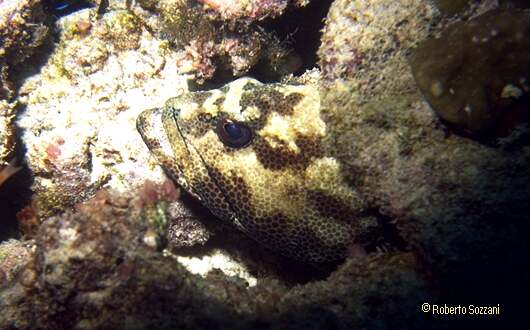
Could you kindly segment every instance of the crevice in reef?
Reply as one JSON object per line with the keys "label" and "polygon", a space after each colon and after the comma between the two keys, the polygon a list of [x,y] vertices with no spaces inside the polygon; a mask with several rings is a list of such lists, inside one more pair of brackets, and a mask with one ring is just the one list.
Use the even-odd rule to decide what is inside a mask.
{"label": "crevice in reef", "polygon": [[[317,52],[320,46],[321,32],[324,26],[324,20],[333,1],[329,0],[312,1],[306,7],[296,9],[285,13],[279,18],[265,20],[258,27],[268,33],[270,38],[278,40],[280,44],[290,51],[285,62],[281,64],[282,68],[273,68],[269,58],[263,58],[245,75],[250,76],[264,83],[278,82],[286,72],[291,72],[297,76],[301,75],[305,72],[316,67],[318,60]],[[189,82],[189,91],[208,90],[218,88],[229,82],[238,78],[234,76],[230,67],[222,64],[222,59],[217,58],[218,64],[214,76],[202,84],[198,84],[194,81]],[[276,41],[271,41],[272,45]]]}
{"label": "crevice in reef", "polygon": [[[13,238],[20,238],[21,234],[17,217],[17,213],[30,204],[32,194],[31,187],[33,180],[33,174],[24,161],[26,152],[26,148],[22,140],[23,131],[18,125],[15,118],[15,130],[16,138],[14,154],[16,161],[16,165],[21,169],[0,186],[0,242]],[[12,81],[14,86],[14,94],[12,100],[18,99],[20,87],[30,77],[38,73],[55,51],[59,37],[54,25],[57,20],[62,17],[84,9],[93,7],[95,5],[86,0],[75,1],[71,0],[47,0],[42,2],[44,11],[48,16],[48,20],[46,25],[50,28],[50,32],[45,38],[41,45],[37,47],[32,55],[21,63],[9,67],[9,77]],[[19,104],[16,111],[16,118],[19,118],[26,110],[24,106]]]}
{"label": "crevice in reef", "polygon": [[95,6],[92,3],[86,0],[44,0],[43,3],[45,11],[53,15],[55,19],[68,15],[80,10],[93,7]]}
{"label": "crevice in reef", "polygon": [[[291,11],[284,14],[279,19],[266,21],[263,26],[268,31],[273,32],[278,39],[286,43],[288,47],[292,49],[293,55],[298,57],[301,63],[294,73],[296,75],[301,75],[306,71],[317,66],[318,57],[317,52],[320,45],[321,31],[324,26],[324,20],[333,1],[331,0],[323,0],[319,1],[313,1],[304,8]],[[260,80],[266,82],[271,81],[270,77],[265,76],[258,66],[249,73]]]}
{"label": "crevice in reef", "polygon": [[[16,166],[21,169],[0,186],[0,243],[9,239],[14,238],[19,239],[22,235],[17,218],[17,213],[30,204],[31,198],[33,193],[31,189],[33,182],[33,174],[25,162],[26,147],[22,140],[23,130],[18,126],[17,119],[27,110],[23,104],[18,103],[14,120],[15,142],[13,157],[16,161]],[[36,48],[35,52],[21,63],[9,67],[8,75],[14,85],[13,96],[9,101],[14,101],[20,96],[19,93],[20,88],[26,79],[38,73],[40,69],[46,63],[56,47],[53,29],[53,24],[50,24],[52,30],[41,45]]]}
{"label": "crevice in reef", "polygon": [[16,214],[24,207],[29,204],[32,193],[30,189],[32,182],[32,175],[30,170],[26,164],[21,164],[21,160],[24,160],[25,148],[21,141],[21,133],[20,129],[16,129],[16,143],[15,156],[18,166],[22,167],[19,171],[0,186],[0,242],[13,238],[20,238],[20,233]]}

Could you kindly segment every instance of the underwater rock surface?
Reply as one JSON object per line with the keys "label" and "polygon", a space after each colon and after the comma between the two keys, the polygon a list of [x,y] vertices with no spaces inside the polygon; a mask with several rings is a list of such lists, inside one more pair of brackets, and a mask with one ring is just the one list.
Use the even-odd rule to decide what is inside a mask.
{"label": "underwater rock surface", "polygon": [[[371,315],[401,323],[414,322],[424,323],[417,313],[405,313],[426,297],[427,283],[416,271],[419,264],[411,254],[393,254],[351,260],[345,264],[327,282],[317,282],[289,289],[276,281],[264,279],[256,286],[249,288],[241,278],[214,271],[203,277],[192,274],[170,256],[161,254],[151,238],[158,239],[156,223],[148,220],[149,208],[155,207],[159,200],[148,206],[138,207],[133,198],[111,192],[101,194],[77,209],[49,219],[41,226],[35,242],[36,249],[15,282],[0,291],[0,327],[6,328],[28,329],[33,328],[146,328],[153,327],[194,329],[198,327],[251,328],[259,325],[266,328],[288,326],[293,329],[307,329],[307,321],[317,328],[330,324],[339,328],[356,324],[369,324],[371,316],[357,312],[359,307],[371,309]],[[380,299],[392,299],[392,304],[380,305]]]}
{"label": "underwater rock surface", "polygon": [[188,0],[180,1],[165,0],[161,1],[141,0],[133,10],[157,37],[167,41],[167,47],[183,48],[179,60],[179,72],[193,75],[200,85],[211,78],[224,79],[241,76],[247,73],[256,66],[259,65],[276,78],[294,71],[297,68],[292,66],[290,61],[293,57],[287,43],[282,41],[272,32],[263,27],[265,19],[271,20],[278,19],[287,9],[294,10],[304,6],[308,1],[269,0],[265,1],[192,1]]}
{"label": "underwater rock surface", "polygon": [[17,102],[13,99],[15,95],[15,89],[12,77],[13,70],[36,52],[35,51],[47,38],[49,30],[48,18],[44,11],[40,0],[5,0],[0,2],[0,168],[12,160],[15,141],[15,133],[14,120]]}
{"label": "underwater rock surface", "polygon": [[[334,1],[327,17],[319,53],[322,77],[316,69],[300,78],[284,77],[289,84],[321,84],[314,96],[321,101],[321,118],[328,128],[324,142],[341,165],[346,184],[356,190],[366,206],[366,213],[383,224],[385,240],[378,241],[366,251],[352,249],[342,264],[323,269],[276,256],[240,233],[221,226],[214,216],[193,211],[150,156],[135,128],[135,119],[144,110],[162,106],[167,99],[187,92],[184,63],[199,79],[218,69],[234,72],[239,52],[259,49],[244,40],[265,40],[242,26],[257,24],[261,16],[222,21],[220,12],[179,1],[112,1],[100,14],[97,7],[60,18],[55,24],[53,45],[35,63],[24,62],[24,70],[12,76],[22,83],[13,100],[2,100],[7,119],[16,108],[25,158],[33,178],[34,202],[19,217],[34,221],[31,236],[0,243],[0,328],[30,329],[113,328],[348,329],[381,327],[395,329],[459,327],[445,318],[420,312],[422,302],[501,305],[502,314],[484,320],[527,319],[530,267],[528,259],[530,228],[530,152],[525,127],[517,128],[493,147],[444,129],[419,90],[407,58],[413,48],[459,21],[464,25],[498,1],[473,1],[480,9],[443,19],[432,1]],[[206,11],[221,28],[213,34],[201,34],[195,29],[170,31],[172,19],[178,28],[191,17],[201,24]],[[254,64],[253,55],[242,60],[242,73]],[[217,43],[236,50],[232,55],[218,51]],[[302,7],[307,1],[289,1],[292,11]],[[207,62],[221,54],[230,63]],[[237,47],[231,48],[227,37],[232,36]],[[202,45],[193,48],[193,37]],[[203,1],[227,4],[235,1]],[[273,0],[258,4],[284,3]]]}
{"label": "underwater rock surface", "polygon": [[415,50],[410,63],[416,82],[428,101],[441,118],[454,127],[467,132],[479,134],[490,134],[504,136],[518,124],[529,121],[530,115],[530,13],[525,11],[509,10],[493,10],[465,22],[458,22],[448,27],[439,37],[426,40]]}
{"label": "underwater rock surface", "polygon": [[159,183],[165,181],[160,169],[148,168],[149,159],[134,128],[135,118],[139,112],[173,95],[185,86],[186,77],[176,74],[176,53],[164,50],[159,40],[153,38],[139,23],[135,16],[124,10],[117,10],[107,14],[98,20],[91,21],[91,9],[74,13],[58,20],[56,29],[60,32],[57,45],[37,75],[33,75],[21,85],[19,101],[25,112],[17,118],[18,125],[23,131],[22,140],[27,149],[26,161],[34,176],[33,189],[38,203],[39,213],[43,216],[51,215],[88,198],[103,185],[123,191],[142,185],[146,179]]}
{"label": "underwater rock surface", "polygon": [[14,120],[16,111],[14,103],[10,103],[5,100],[0,100],[0,166],[7,165],[13,156],[14,147],[15,139],[15,133]]}
{"label": "underwater rock surface", "polygon": [[439,20],[439,16],[433,5],[429,1],[417,0],[409,0],[389,2],[385,0],[361,1],[338,0],[333,2],[326,19],[327,23],[324,28],[318,53],[323,80],[328,83],[338,79],[348,79],[357,85],[356,92],[367,98],[386,93],[387,89],[396,89],[400,85],[407,84],[411,72],[403,60],[412,46],[413,47],[421,40],[427,37],[430,31]]}
{"label": "underwater rock surface", "polygon": [[4,0],[0,2],[0,98],[9,98],[13,96],[14,88],[9,77],[11,68],[21,63],[33,54],[36,48],[40,46],[46,38],[49,31],[47,17],[43,10],[42,1],[38,0]]}
{"label": "underwater rock surface", "polygon": [[32,257],[33,253],[35,250],[34,242],[30,240],[25,242],[13,239],[11,239],[0,243],[0,288],[4,285],[12,281],[19,274],[23,267]]}

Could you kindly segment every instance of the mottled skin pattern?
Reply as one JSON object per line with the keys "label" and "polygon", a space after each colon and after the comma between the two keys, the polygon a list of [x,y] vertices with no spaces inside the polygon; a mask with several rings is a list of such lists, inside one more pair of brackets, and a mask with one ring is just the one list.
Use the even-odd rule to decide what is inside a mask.
{"label": "mottled skin pattern", "polygon": [[[137,121],[137,127],[148,147],[166,171],[185,189],[197,198],[219,218],[229,221],[253,238],[266,246],[287,256],[311,262],[333,261],[344,257],[351,245],[362,246],[378,223],[374,218],[361,216],[365,207],[360,197],[346,182],[343,176],[340,162],[328,153],[325,141],[326,123],[321,119],[319,93],[313,85],[264,84],[249,78],[241,78],[217,90],[191,93],[168,100],[165,107],[143,111]],[[231,147],[226,145],[215,130],[220,120],[243,123],[251,129],[253,138],[245,147]]]}

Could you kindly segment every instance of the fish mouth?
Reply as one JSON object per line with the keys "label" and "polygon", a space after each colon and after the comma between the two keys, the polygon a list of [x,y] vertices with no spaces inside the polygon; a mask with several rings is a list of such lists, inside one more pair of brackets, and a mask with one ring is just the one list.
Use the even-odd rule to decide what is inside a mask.
{"label": "fish mouth", "polygon": [[[232,222],[238,222],[235,208],[226,188],[222,186],[213,169],[204,158],[200,151],[186,136],[179,119],[179,110],[155,108],[142,112],[137,119],[136,126],[144,142],[169,177],[192,196],[203,203],[209,210],[219,218],[228,220]],[[208,190],[206,181],[210,181],[222,198],[222,202],[216,201],[224,207],[219,207],[212,199],[214,194]]]}
{"label": "fish mouth", "polygon": [[163,108],[153,108],[142,112],[137,118],[136,123],[136,128],[150,152],[157,160],[166,174],[186,190],[188,190],[189,185],[182,167],[176,159],[173,149],[171,145],[172,143],[165,131],[163,122],[162,122],[164,110]]}

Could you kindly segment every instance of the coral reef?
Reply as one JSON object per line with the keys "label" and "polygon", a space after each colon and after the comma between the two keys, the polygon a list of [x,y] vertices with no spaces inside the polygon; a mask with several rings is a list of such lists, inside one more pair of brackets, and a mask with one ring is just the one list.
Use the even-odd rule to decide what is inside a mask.
{"label": "coral reef", "polygon": [[[530,172],[526,169],[529,159],[529,150],[523,139],[512,141],[510,145],[500,148],[490,148],[468,139],[452,134],[448,136],[441,130],[434,115],[412,87],[408,93],[393,94],[391,90],[384,96],[363,104],[355,96],[356,82],[338,82],[328,89],[323,90],[323,102],[328,112],[327,120],[334,123],[334,139],[330,142],[337,146],[335,153],[348,165],[347,173],[353,186],[363,193],[364,199],[372,203],[371,207],[390,219],[407,246],[423,257],[433,275],[441,280],[449,273],[455,272],[468,280],[477,274],[478,270],[489,272],[482,263],[488,258],[516,272],[528,273],[528,265],[525,261],[503,260],[503,255],[516,251],[527,251],[527,241],[520,238],[529,233],[528,221],[530,193],[527,183],[530,179]],[[499,285],[510,285],[504,275],[489,270],[503,280],[496,280]],[[487,280],[479,285],[487,286]],[[467,271],[457,272],[459,268]]]}
{"label": "coral reef", "polygon": [[[206,5],[189,0],[179,1],[139,1],[139,6],[156,15],[144,21],[156,35],[183,50],[179,62],[179,72],[193,74],[200,84],[216,75],[223,78],[244,75],[260,62],[278,76],[285,74],[284,70],[292,59],[289,49],[277,39],[273,33],[260,26],[258,22],[267,17],[276,17],[282,14],[287,6],[288,1],[203,1]],[[138,13],[139,16],[147,14]],[[296,7],[304,4],[300,3]]]}
{"label": "coral reef", "polygon": [[[443,130],[436,117],[420,94],[411,74],[397,74],[405,70],[407,57],[401,55],[413,42],[390,53],[384,67],[379,67],[380,61],[375,60],[370,73],[363,70],[352,72],[345,70],[345,60],[340,61],[342,53],[339,48],[328,48],[324,43],[320,51],[334,49],[337,53],[335,60],[326,62],[340,79],[327,84],[321,89],[322,104],[329,129],[329,144],[336,147],[335,154],[348,167],[345,171],[352,185],[381,217],[389,219],[389,225],[396,228],[405,245],[421,257],[433,279],[443,287],[444,296],[460,299],[486,299],[485,291],[514,310],[522,300],[521,295],[513,294],[516,286],[528,291],[528,286],[519,281],[515,284],[508,273],[529,274],[530,267],[518,251],[526,251],[530,247],[524,238],[530,231],[528,221],[530,192],[526,183],[530,181],[530,172],[526,169],[529,159],[527,135],[528,129],[520,128],[496,148],[491,148],[474,141]],[[368,79],[366,84],[358,84],[361,78],[379,75],[375,81],[385,86],[384,93]],[[458,54],[454,47],[443,47],[438,44],[444,54]],[[337,9],[336,14],[350,17],[345,9],[350,4],[344,4],[343,10]],[[502,20],[512,28],[517,26],[516,20]],[[465,293],[460,292],[471,280],[473,284]],[[484,50],[480,55],[486,58],[491,54]],[[359,33],[354,36],[361,39],[365,34]],[[323,39],[331,37],[326,30]],[[515,253],[514,257],[506,258],[510,253]],[[489,268],[493,262],[496,269]],[[419,37],[428,37],[426,32]],[[441,62],[432,61],[433,66]]]}
{"label": "coral reef", "polygon": [[450,26],[437,38],[431,38],[420,44],[411,58],[411,67],[418,86],[430,104],[442,119],[458,129],[475,134],[492,134],[496,136],[506,136],[513,127],[530,119],[530,61],[530,13],[516,10],[493,10],[465,22],[458,22]]}
{"label": "coral reef", "polygon": [[6,0],[0,2],[0,166],[7,170],[15,167],[7,165],[14,158],[15,134],[14,119],[18,103],[14,99],[16,93],[14,83],[12,78],[13,70],[18,67],[27,59],[34,54],[36,49],[43,43],[49,32],[47,16],[44,12],[40,0],[28,0],[20,1]]}
{"label": "coral reef", "polygon": [[43,10],[41,0],[5,0],[0,2],[0,40],[3,40],[0,44],[0,98],[4,98],[11,99],[14,95],[14,87],[9,75],[14,66],[20,64],[34,53],[36,48],[40,46],[46,38],[49,30],[47,24],[47,17]]}
{"label": "coral reef", "polygon": [[436,11],[428,1],[416,0],[406,0],[389,3],[383,0],[379,1],[357,1],[339,0],[333,2],[326,19],[327,23],[323,31],[320,48],[318,51],[320,67],[324,81],[332,81],[343,78],[353,79],[358,87],[358,93],[365,94],[365,98],[370,98],[374,95],[384,94],[387,89],[397,89],[396,85],[405,84],[411,71],[403,60],[411,48],[429,35],[431,29],[435,26],[439,19]]}
{"label": "coral reef", "polygon": [[[412,321],[424,324],[423,316],[415,310],[416,304],[426,298],[429,288],[424,279],[416,274],[417,262],[410,254],[399,254],[351,260],[342,266],[328,281],[312,283],[289,290],[276,281],[264,279],[250,288],[238,276],[227,276],[217,271],[209,272],[205,277],[191,274],[170,257],[166,257],[151,246],[147,238],[155,228],[145,217],[145,210],[129,197],[108,192],[78,207],[77,211],[50,218],[41,228],[35,242],[36,250],[18,277],[0,292],[0,327],[24,329],[35,328],[126,328],[131,327],[194,328],[208,326],[231,328],[249,328],[259,325],[265,328],[289,326],[294,329],[307,329],[308,321],[315,329],[331,323],[335,328],[347,328],[357,324],[369,324],[372,317],[396,321],[403,325]],[[393,303],[382,305],[378,302],[390,299]],[[374,314],[366,313],[362,310],[371,310]]]}
{"label": "coral reef", "polygon": [[[0,19],[1,33],[13,42],[0,57],[3,71],[2,82],[2,162],[11,160],[14,110],[22,109],[17,115],[29,169],[34,176],[34,201],[19,214],[27,240],[7,240],[0,245],[0,329],[54,328],[240,328],[341,329],[364,328],[444,328],[461,326],[449,316],[431,317],[420,310],[421,303],[501,305],[502,314],[496,320],[527,319],[530,267],[528,260],[530,186],[528,128],[518,127],[488,146],[443,128],[415,81],[406,56],[425,39],[480,20],[485,11],[499,6],[508,12],[528,5],[526,1],[482,1],[454,2],[454,12],[438,13],[442,1],[335,1],[327,17],[319,53],[323,82],[319,91],[328,145],[344,166],[342,173],[367,204],[366,212],[382,222],[390,239],[370,252],[352,250],[343,264],[321,269],[287,260],[257,246],[253,241],[229,229],[213,226],[183,204],[180,194],[151,159],[134,126],[140,111],[162,106],[167,99],[187,91],[182,65],[187,63],[196,76],[205,79],[218,70],[242,74],[268,54],[282,55],[282,46],[271,53],[262,48],[270,34],[256,27],[271,17],[307,5],[308,1],[259,1],[255,4],[271,4],[271,11],[247,11],[241,6],[236,20],[221,15],[237,15],[202,4],[241,4],[245,1],[206,1],[191,6],[181,1],[91,1],[97,6],[58,19],[54,28],[56,42],[41,59],[46,63],[17,63],[31,54],[47,30],[37,9],[22,18],[26,23],[13,30]],[[40,9],[40,1],[0,1],[3,14],[8,5]],[[291,83],[318,83],[319,77],[315,71],[301,78],[286,77]],[[32,42],[19,43],[13,36],[24,32]],[[514,82],[504,95],[518,95]],[[21,81],[17,93],[6,81]],[[20,54],[13,63],[6,54]],[[205,220],[216,223],[210,214],[204,214]],[[171,32],[170,26],[189,28]],[[276,5],[288,2],[285,10]]]}
{"label": "coral reef", "polygon": [[7,284],[9,282],[13,280],[23,267],[33,256],[35,248],[32,241],[28,241],[24,242],[12,239],[0,243],[0,288]]}
{"label": "coral reef", "polygon": [[0,166],[3,166],[9,163],[13,155],[15,140],[15,134],[14,119],[16,111],[16,102],[10,103],[5,100],[0,100]]}
{"label": "coral reef", "polygon": [[256,20],[262,20],[270,17],[274,18],[279,16],[287,9],[289,5],[306,5],[309,1],[298,3],[296,1],[282,0],[261,0],[257,1],[239,0],[199,0],[199,2],[203,3],[216,12],[225,20],[247,19]]}
{"label": "coral reef", "polygon": [[143,184],[146,179],[159,183],[164,180],[162,172],[155,168],[149,169],[149,158],[134,127],[135,118],[140,111],[161,103],[180,89],[185,89],[185,77],[176,75],[175,60],[176,54],[163,49],[161,41],[155,39],[137,23],[135,16],[124,10],[113,11],[96,20],[91,19],[91,9],[81,11],[58,20],[57,29],[60,33],[58,44],[39,74],[28,78],[21,87],[19,101],[25,112],[17,118],[18,125],[24,130],[22,140],[27,148],[26,160],[35,177],[33,187],[40,215],[45,216],[58,212],[87,198],[103,185],[124,191]]}

